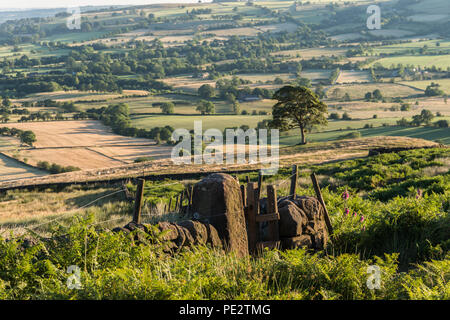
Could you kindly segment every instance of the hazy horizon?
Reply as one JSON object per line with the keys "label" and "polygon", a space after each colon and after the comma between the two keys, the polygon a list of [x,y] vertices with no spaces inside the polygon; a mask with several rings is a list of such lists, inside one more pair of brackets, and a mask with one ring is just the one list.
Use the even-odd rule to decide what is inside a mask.
{"label": "hazy horizon", "polygon": [[[61,5],[61,0],[16,0],[12,2],[8,1],[7,3],[0,3],[0,9],[37,9],[62,8],[74,6],[101,6],[124,5],[141,5],[161,3],[197,3],[199,0],[68,0],[64,1],[64,5]],[[211,2],[211,0],[202,0],[202,2]]]}

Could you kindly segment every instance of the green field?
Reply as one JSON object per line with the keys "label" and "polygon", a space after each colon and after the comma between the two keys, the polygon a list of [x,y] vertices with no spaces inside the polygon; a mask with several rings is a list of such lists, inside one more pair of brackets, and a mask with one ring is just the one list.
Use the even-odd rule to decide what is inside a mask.
{"label": "green field", "polygon": [[425,67],[429,68],[434,66],[438,68],[442,68],[443,70],[447,70],[450,66],[450,55],[432,55],[428,56],[405,56],[389,57],[380,59],[368,65],[369,68],[375,64],[380,64],[384,67],[391,67],[392,65],[396,66],[401,63],[404,66],[411,65],[415,67]]}
{"label": "green field", "polygon": [[[385,54],[390,54],[394,53],[401,54],[409,50],[417,50],[426,46],[428,47],[427,52],[435,52],[443,50],[450,51],[450,40],[445,40],[431,40],[411,42],[399,44],[381,46],[373,48],[373,53],[378,54],[384,53]],[[439,46],[436,45],[439,43]]]}
{"label": "green field", "polygon": [[432,82],[436,83],[440,85],[440,89],[444,91],[446,94],[450,94],[450,79],[437,79],[435,80],[412,81],[404,81],[399,83],[403,84],[417,88],[421,90],[425,90],[431,83]]}
{"label": "green field", "polygon": [[[449,145],[450,143],[450,128],[406,127],[408,128],[393,126],[384,127],[380,126],[378,127],[363,129],[362,128],[350,130],[347,129],[321,132],[317,133],[312,133],[307,136],[308,141],[313,142],[323,142],[337,139],[353,132],[359,132],[362,137],[391,136],[398,136],[403,137],[418,138],[433,141],[438,141],[441,143]],[[289,136],[280,136],[280,145],[286,146],[298,144],[300,140],[299,132],[294,136],[292,131]]]}
{"label": "green field", "polygon": [[169,125],[175,128],[182,128],[190,130],[194,128],[194,121],[202,121],[203,130],[210,128],[216,128],[223,131],[226,128],[239,127],[242,125],[247,125],[251,128],[256,127],[257,123],[269,117],[267,116],[256,116],[234,115],[211,115],[207,116],[197,115],[154,115],[150,116],[142,115],[134,115],[132,118],[132,124],[139,128],[149,129],[153,127]]}

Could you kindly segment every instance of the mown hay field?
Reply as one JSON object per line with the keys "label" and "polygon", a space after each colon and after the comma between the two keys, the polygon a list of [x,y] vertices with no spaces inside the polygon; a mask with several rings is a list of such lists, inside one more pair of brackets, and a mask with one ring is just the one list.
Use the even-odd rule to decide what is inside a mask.
{"label": "mown hay field", "polygon": [[96,121],[54,121],[50,122],[36,122],[8,124],[8,127],[14,127],[23,130],[30,130],[35,133],[37,140],[32,148],[21,148],[18,152],[19,157],[22,161],[25,157],[29,163],[35,165],[40,161],[46,161],[64,166],[74,166],[83,169],[89,169],[115,166],[131,162],[135,159],[140,157],[159,158],[165,158],[170,156],[170,147],[157,146],[154,141],[148,139],[138,138],[133,138],[117,135],[111,132],[111,129]]}
{"label": "mown hay field", "polygon": [[371,78],[369,72],[364,70],[360,71],[350,70],[352,71],[341,71],[341,72],[336,82],[340,84],[347,83],[352,83],[359,82],[357,83],[364,82],[370,82]]}
{"label": "mown hay field", "polygon": [[400,97],[405,98],[419,95],[423,94],[423,91],[418,89],[413,88],[397,84],[385,83],[376,83],[364,84],[341,84],[333,86],[333,89],[338,88],[341,90],[342,94],[348,93],[352,100],[357,99],[364,99],[365,94],[368,92],[372,92],[377,89],[379,89],[384,97]]}

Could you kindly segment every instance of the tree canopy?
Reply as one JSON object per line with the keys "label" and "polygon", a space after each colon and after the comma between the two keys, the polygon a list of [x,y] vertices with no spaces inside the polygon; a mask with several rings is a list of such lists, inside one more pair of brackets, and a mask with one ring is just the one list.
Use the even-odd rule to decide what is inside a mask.
{"label": "tree canopy", "polygon": [[273,98],[279,101],[273,106],[272,114],[273,118],[269,123],[270,127],[279,129],[285,131],[296,128],[299,128],[301,133],[301,144],[306,144],[305,129],[318,125],[327,125],[327,120],[325,115],[327,112],[327,105],[321,101],[313,91],[305,87],[284,86],[274,93]]}
{"label": "tree canopy", "polygon": [[202,115],[207,114],[214,114],[215,112],[215,107],[213,103],[209,101],[201,100],[199,103],[199,104],[196,109],[197,111],[201,112]]}

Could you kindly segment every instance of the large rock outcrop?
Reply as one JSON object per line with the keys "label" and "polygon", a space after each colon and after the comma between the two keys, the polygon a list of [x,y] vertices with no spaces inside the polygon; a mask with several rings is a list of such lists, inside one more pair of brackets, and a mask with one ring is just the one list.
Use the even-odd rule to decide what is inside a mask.
{"label": "large rock outcrop", "polygon": [[212,225],[217,231],[219,236],[223,241],[226,249],[235,253],[239,256],[243,256],[248,255],[248,244],[246,224],[242,199],[239,183],[230,175],[220,174],[212,174],[203,179],[194,186],[192,206],[192,210],[194,218],[202,222]]}

